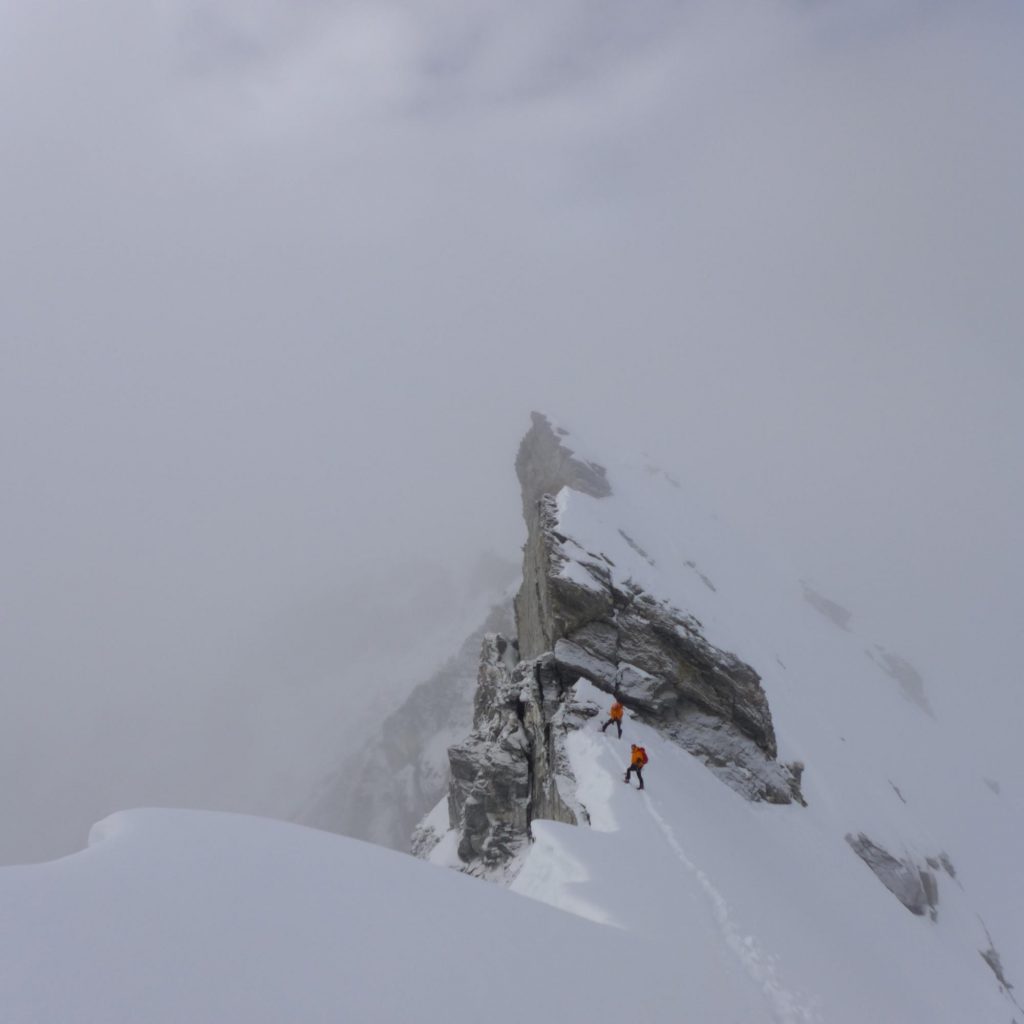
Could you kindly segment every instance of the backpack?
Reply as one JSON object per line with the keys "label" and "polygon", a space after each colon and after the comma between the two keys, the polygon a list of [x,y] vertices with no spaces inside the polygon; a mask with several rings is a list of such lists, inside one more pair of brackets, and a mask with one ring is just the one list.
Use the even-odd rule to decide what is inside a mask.
{"label": "backpack", "polygon": [[649,759],[648,758],[645,748],[639,747],[638,749],[641,756],[641,760],[643,765],[647,764]]}

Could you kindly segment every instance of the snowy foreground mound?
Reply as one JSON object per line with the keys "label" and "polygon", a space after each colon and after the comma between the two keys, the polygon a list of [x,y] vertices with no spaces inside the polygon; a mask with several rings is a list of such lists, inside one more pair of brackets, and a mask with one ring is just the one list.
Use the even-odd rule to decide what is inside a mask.
{"label": "snowy foreground mound", "polygon": [[[119,813],[94,827],[88,850],[56,862],[0,870],[0,1005],[4,1024],[165,1024],[361,1021],[392,1022],[648,1021],[705,1024],[768,1024],[772,1022],[1009,1022],[1008,1006],[977,953],[966,957],[962,939],[968,907],[952,893],[938,923],[908,914],[866,870],[850,873],[842,851],[802,808],[751,804],[729,790],[679,747],[633,721],[626,726],[652,753],[647,791],[622,784],[625,743],[588,729],[570,736],[571,757],[592,828],[536,821],[534,841],[512,891],[375,846],[286,823],[206,812],[147,810]],[[576,698],[583,703],[604,697],[581,681]],[[808,848],[818,852],[818,872],[806,873]],[[715,806],[716,828],[695,825]]]}
{"label": "snowy foreground mound", "polygon": [[[494,886],[366,843],[283,823],[207,812],[142,810],[116,814],[93,828],[88,850],[53,863],[0,869],[0,1019],[6,1024],[248,1024],[292,1022],[519,1022],[526,1018],[556,1021],[669,1020],[669,1008],[683,1005],[694,972],[645,969],[667,959],[654,940],[595,925]],[[616,976],[644,980],[641,987],[612,982]]]}

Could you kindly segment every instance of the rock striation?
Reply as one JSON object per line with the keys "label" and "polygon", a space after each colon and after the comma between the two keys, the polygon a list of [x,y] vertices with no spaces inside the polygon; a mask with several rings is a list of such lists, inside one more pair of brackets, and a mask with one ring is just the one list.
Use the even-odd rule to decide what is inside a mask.
{"label": "rock striation", "polygon": [[[568,731],[580,725],[565,697],[569,683],[559,675],[551,656],[521,661],[516,643],[496,634],[485,638],[482,647],[473,729],[467,739],[449,748],[450,778],[448,801],[448,826],[459,834],[457,853],[469,872],[486,877],[506,874],[530,837],[530,823],[538,817],[577,825],[583,812],[574,797],[575,783],[563,743]],[[413,841],[419,854],[430,845],[430,838],[421,834]]]}
{"label": "rock striation", "polygon": [[[594,497],[611,494],[603,468],[578,459],[544,417],[534,412],[534,423],[520,447],[516,467],[522,487],[527,530],[522,585],[515,603],[519,643],[525,658],[552,652],[562,675],[584,677],[618,698],[643,719],[662,728],[748,798],[779,803],[799,800],[799,766],[779,765],[769,705],[757,672],[734,655],[716,648],[703,637],[701,623],[629,581],[615,585],[612,563],[602,552],[585,550],[560,525],[556,491],[582,480]],[[550,490],[537,491],[541,480]]]}

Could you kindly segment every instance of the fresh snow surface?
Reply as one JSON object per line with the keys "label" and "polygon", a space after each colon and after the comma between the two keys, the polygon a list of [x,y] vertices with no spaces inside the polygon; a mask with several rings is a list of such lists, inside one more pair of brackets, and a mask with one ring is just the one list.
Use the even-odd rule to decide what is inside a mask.
{"label": "fresh snow surface", "polygon": [[[115,814],[94,828],[86,851],[49,863],[0,869],[0,1017],[5,1024],[309,1024],[345,1021],[519,1024],[528,1016],[540,1021],[673,1020],[703,982],[695,964],[675,968],[653,936],[631,935],[572,917],[493,885],[355,840],[275,821],[209,812],[145,810]],[[714,1020],[766,1020],[734,1014]]]}
{"label": "fresh snow surface", "polygon": [[[534,823],[535,841],[512,888],[522,894],[654,942],[656,970],[697,969],[693,1021],[717,1021],[726,1006],[742,1020],[829,1024],[1010,1022],[1015,1008],[997,989],[994,978],[977,951],[988,946],[970,901],[956,884],[942,878],[939,921],[912,916],[882,885],[813,809],[749,803],[726,787],[681,748],[627,716],[622,740],[599,732],[600,714],[590,728],[568,736],[568,746],[580,798],[591,818],[590,829],[543,821]],[[643,792],[623,781],[632,741],[644,745],[650,757]],[[580,681],[576,699],[606,709],[608,696]]]}
{"label": "fresh snow surface", "polygon": [[[697,618],[708,641],[748,662],[761,676],[770,702],[781,760],[805,762],[803,789],[809,807],[747,804],[684,751],[632,721],[620,741],[592,730],[568,737],[579,797],[592,819],[589,830],[542,822],[514,888],[593,920],[609,921],[675,945],[682,958],[705,961],[711,979],[725,952],[762,993],[775,1021],[996,1022],[1024,1021],[1024,1015],[979,955],[994,943],[1008,981],[1024,986],[1024,774],[1019,746],[1006,740],[1020,727],[985,718],[986,700],[970,701],[971,686],[1000,692],[1010,714],[1017,690],[998,679],[964,680],[944,671],[942,636],[931,651],[902,651],[898,639],[863,632],[855,610],[845,623],[822,612],[796,575],[752,547],[656,466],[607,465],[613,494],[600,500],[564,488],[556,498],[564,553],[587,562],[599,555],[618,586],[629,580]],[[862,832],[899,858],[949,857],[957,877],[938,869],[938,920],[912,916],[856,856],[844,837]],[[622,785],[630,741],[640,735],[651,756],[644,795]],[[922,672],[925,700],[917,701],[886,669],[881,648],[907,658]],[[580,698],[598,703],[602,722],[610,698],[581,681]],[[584,581],[584,570],[570,563],[561,575]],[[1002,779],[998,793],[985,783],[986,776]]]}
{"label": "fresh snow surface", "polygon": [[[944,677],[941,637],[934,652],[903,651],[893,638],[861,634],[857,611],[843,627],[807,600],[800,580],[751,549],[656,468],[610,469],[614,495],[600,500],[564,491],[559,497],[560,529],[585,551],[608,556],[617,583],[630,578],[699,619],[709,641],[744,658],[763,676],[783,760],[804,760],[806,808],[747,803],[686,752],[627,715],[622,741],[598,731],[610,698],[581,681],[575,698],[596,714],[567,740],[577,799],[589,813],[589,828],[536,820],[532,844],[509,891],[381,848],[283,823],[203,812],[132,811],[97,825],[88,850],[52,863],[0,869],[0,1020],[5,1024],[260,1024],[264,1022],[602,1022],[645,1021],[669,1024],[1007,1024],[1024,1017],[979,955],[994,942],[1008,980],[1024,988],[1024,793],[1020,752],[995,739],[1018,727],[973,719],[963,680]],[[938,920],[912,916],[853,853],[844,836],[861,831],[899,857],[949,856],[957,878],[939,870]],[[910,659],[925,678],[926,707],[916,703],[870,654],[877,644]],[[650,753],[644,793],[623,783],[630,742],[640,740]],[[456,837],[448,832],[430,858],[456,867]],[[429,821],[440,835],[448,825],[443,804]]]}

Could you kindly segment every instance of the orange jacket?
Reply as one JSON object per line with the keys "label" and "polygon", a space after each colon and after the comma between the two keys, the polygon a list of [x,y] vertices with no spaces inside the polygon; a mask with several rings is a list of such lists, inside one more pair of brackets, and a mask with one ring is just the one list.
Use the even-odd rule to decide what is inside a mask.
{"label": "orange jacket", "polygon": [[645,762],[645,757],[643,748],[635,745],[632,746],[631,764],[638,767],[642,767]]}
{"label": "orange jacket", "polygon": [[610,718],[614,721],[620,721],[623,716],[623,705],[617,701],[611,706],[610,713]]}

